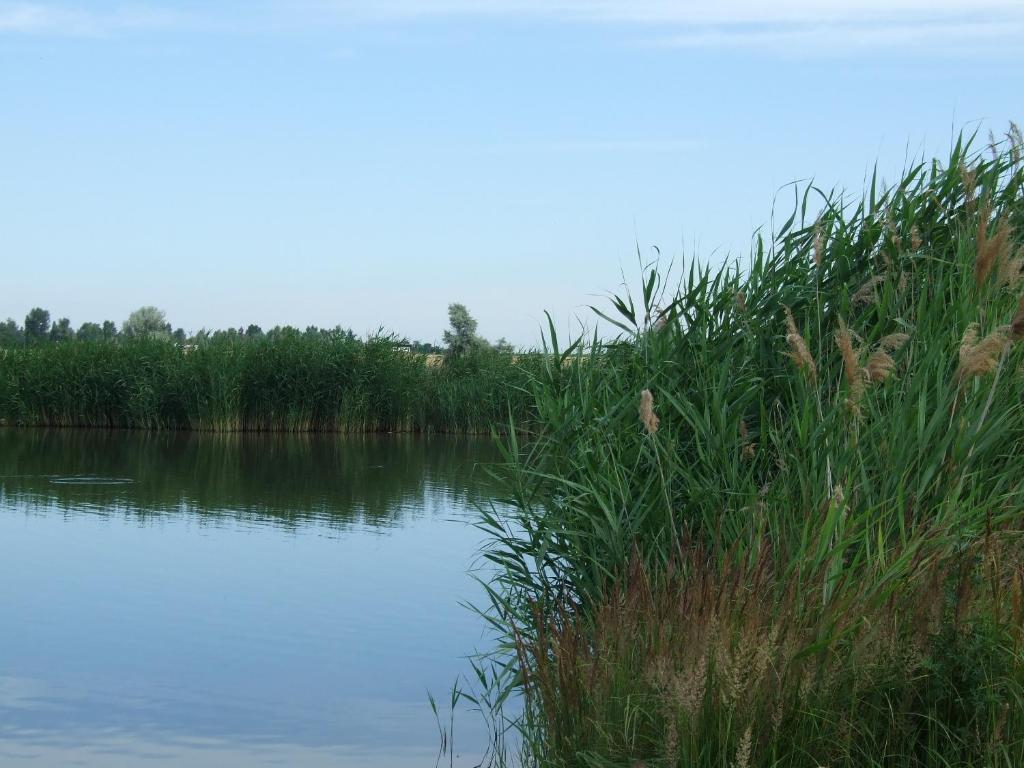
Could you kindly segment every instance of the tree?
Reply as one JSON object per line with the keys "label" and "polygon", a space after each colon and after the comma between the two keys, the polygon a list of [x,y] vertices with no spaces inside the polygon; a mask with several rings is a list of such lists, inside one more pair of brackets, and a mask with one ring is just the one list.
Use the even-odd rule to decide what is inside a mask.
{"label": "tree", "polygon": [[184,345],[187,341],[187,335],[184,329],[179,327],[173,332],[172,337],[175,342],[180,345]]}
{"label": "tree", "polygon": [[250,324],[245,331],[245,336],[251,338],[256,338],[261,337],[264,335],[262,330],[260,326],[255,324]]}
{"label": "tree", "polygon": [[102,327],[102,332],[104,340],[114,340],[118,335],[117,324],[110,320],[104,320]]}
{"label": "tree", "polygon": [[515,351],[515,347],[503,337],[501,337],[495,342],[494,347],[495,351],[504,354],[513,354]]}
{"label": "tree", "polygon": [[448,308],[450,331],[445,331],[443,338],[447,348],[446,354],[451,358],[458,358],[463,357],[486,346],[487,342],[476,334],[477,322],[470,314],[465,305],[458,303],[451,303]]}
{"label": "tree", "polygon": [[132,312],[123,325],[123,332],[127,337],[169,338],[171,334],[171,328],[163,311],[153,306],[144,306]]}
{"label": "tree", "polygon": [[97,323],[89,322],[85,322],[80,327],[75,335],[76,339],[81,341],[92,342],[103,340],[103,329]]}
{"label": "tree", "polygon": [[267,332],[267,338],[275,341],[283,339],[294,339],[301,336],[301,332],[293,326],[288,325],[286,326],[275,326]]}
{"label": "tree", "polygon": [[19,346],[24,343],[24,333],[21,327],[19,327],[15,320],[9,318],[0,324],[0,347],[6,347]]}
{"label": "tree", "polygon": [[65,317],[60,319],[52,325],[49,336],[51,341],[57,342],[69,341],[75,339],[75,333],[71,326],[69,319]]}
{"label": "tree", "polygon": [[42,308],[36,307],[31,310],[25,318],[24,331],[26,339],[29,343],[37,343],[41,342],[47,338],[50,326],[50,313]]}

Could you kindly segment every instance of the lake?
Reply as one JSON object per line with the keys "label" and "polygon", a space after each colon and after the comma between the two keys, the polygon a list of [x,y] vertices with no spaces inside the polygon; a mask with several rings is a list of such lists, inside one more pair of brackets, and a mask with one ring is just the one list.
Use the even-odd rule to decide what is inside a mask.
{"label": "lake", "polygon": [[[426,692],[446,701],[454,679],[470,671],[466,657],[487,645],[484,622],[459,603],[484,597],[470,573],[483,537],[472,525],[476,507],[495,493],[483,466],[498,459],[488,440],[404,436],[234,435],[86,431],[0,430],[0,763],[4,766],[433,766],[441,743]],[[456,719],[456,747],[466,765],[479,758],[486,737],[480,720],[468,713]]]}

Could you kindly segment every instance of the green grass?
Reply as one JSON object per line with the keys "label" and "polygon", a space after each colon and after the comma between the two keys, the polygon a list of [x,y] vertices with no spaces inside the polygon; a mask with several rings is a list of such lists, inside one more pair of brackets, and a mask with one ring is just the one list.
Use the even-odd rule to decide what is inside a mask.
{"label": "green grass", "polygon": [[425,356],[408,353],[385,338],[363,341],[326,336],[311,338],[252,339],[224,338],[184,349],[171,342],[153,339],[40,345],[0,350],[0,421],[16,425],[158,429],[369,432],[388,431],[469,433],[491,431],[494,424],[507,424],[510,412],[516,424],[530,419],[529,399],[524,389],[529,369],[539,364],[535,355],[512,356],[484,349],[468,358],[431,366]]}
{"label": "green grass", "polygon": [[[561,346],[551,328],[552,352],[531,381],[537,429],[504,439],[506,500],[482,518],[497,575],[490,584],[491,618],[505,642],[494,663],[503,685],[523,695],[521,763],[538,766],[1010,766],[1024,764],[1024,679],[1021,533],[1024,505],[1024,286],[1019,277],[1024,175],[1019,138],[983,155],[961,138],[946,161],[915,164],[893,188],[870,187],[857,199],[811,187],[797,192],[794,213],[767,239],[758,236],[750,264],[713,269],[693,266],[677,281],[665,265],[649,268],[636,295],[615,296],[603,316],[622,330],[611,350],[583,337]],[[653,411],[642,414],[642,391],[652,392]]]}

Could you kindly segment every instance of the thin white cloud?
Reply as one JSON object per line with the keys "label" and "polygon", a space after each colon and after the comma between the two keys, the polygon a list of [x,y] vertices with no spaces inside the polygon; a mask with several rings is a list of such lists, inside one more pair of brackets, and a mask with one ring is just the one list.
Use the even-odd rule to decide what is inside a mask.
{"label": "thin white cloud", "polygon": [[978,51],[981,46],[1004,46],[1010,43],[1015,49],[1024,32],[1024,20],[1009,19],[1005,21],[977,22],[958,20],[913,24],[905,23],[838,24],[832,23],[752,26],[742,25],[691,28],[655,39],[653,45],[686,48],[739,48],[769,50],[794,55],[844,54],[854,50],[894,49],[910,52],[922,49],[933,50],[938,47],[953,53]]}
{"label": "thin white cloud", "polygon": [[169,27],[179,24],[183,19],[181,14],[170,9],[153,6],[125,6],[105,11],[87,10],[77,7],[38,2],[0,3],[0,33],[76,37],[100,37],[126,32]]}
{"label": "thin white cloud", "polygon": [[614,24],[630,28],[629,35],[650,44],[694,48],[744,48],[809,53],[824,53],[875,48],[958,50],[1018,51],[1024,24],[1024,0],[261,0],[232,6],[210,3],[186,17],[168,0],[151,0],[150,4],[113,6],[97,10],[97,5],[69,0],[0,0],[0,34],[67,36],[108,36],[169,27],[204,27],[223,30],[293,31],[331,21],[373,23],[407,22],[435,18],[524,19],[573,24]]}
{"label": "thin white cloud", "polygon": [[860,22],[902,18],[908,20],[968,15],[981,22],[990,13],[1024,15],[1021,0],[770,0],[602,0],[322,0],[305,5],[330,9],[351,17],[374,18],[411,18],[435,16],[501,16],[546,18],[565,21],[622,22],[657,24],[699,25],[773,23],[823,23]]}
{"label": "thin white cloud", "polygon": [[753,48],[821,53],[876,48],[975,50],[981,45],[992,45],[1001,50],[1016,50],[1024,24],[1024,0],[318,0],[312,0],[305,8],[314,7],[343,20],[412,21],[434,17],[521,18],[557,22],[631,25],[660,45],[713,48]]}

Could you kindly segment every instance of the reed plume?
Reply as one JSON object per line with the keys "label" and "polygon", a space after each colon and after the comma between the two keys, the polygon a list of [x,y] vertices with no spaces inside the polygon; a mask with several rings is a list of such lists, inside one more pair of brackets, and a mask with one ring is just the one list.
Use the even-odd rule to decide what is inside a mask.
{"label": "reed plume", "polygon": [[1024,146],[1024,137],[1019,126],[1014,122],[1010,120],[1010,126],[1007,133],[1007,137],[1010,143],[1010,154],[1014,166],[1021,164],[1021,153]]}
{"label": "reed plume", "polygon": [[889,352],[895,352],[902,348],[909,339],[909,334],[901,332],[894,332],[883,337],[879,341],[877,347],[881,350]]}
{"label": "reed plume", "polygon": [[862,303],[867,303],[876,300],[876,287],[885,282],[885,276],[881,275],[875,275],[868,280],[852,295],[851,300],[852,305],[856,306]]}
{"label": "reed plume", "polygon": [[752,725],[748,725],[739,743],[734,764],[734,768],[749,768],[750,764],[752,748]]}
{"label": "reed plume", "polygon": [[975,199],[977,184],[977,171],[960,162],[960,174],[964,190],[965,202],[968,207],[972,205]]}
{"label": "reed plume", "polygon": [[895,366],[895,361],[887,352],[882,349],[878,349],[870,355],[866,368],[868,379],[873,383],[883,382],[889,377]]}
{"label": "reed plume", "polygon": [[997,272],[997,277],[999,285],[1015,289],[1019,286],[1024,276],[1024,247],[1020,247],[1011,255],[1009,247],[1005,249],[998,265]]}
{"label": "reed plume", "polygon": [[803,371],[811,382],[817,382],[817,368],[805,340],[796,325],[794,318],[790,309],[786,306],[785,310],[787,331],[786,340],[790,348],[787,356],[794,361],[798,369]]}
{"label": "reed plume", "polygon": [[961,385],[977,377],[994,371],[998,363],[999,358],[1009,342],[1007,334],[1008,327],[1001,327],[996,329],[979,341],[979,323],[971,323],[963,335],[959,349],[959,364],[956,375],[956,379]]}
{"label": "reed plume", "polygon": [[1015,342],[1024,340],[1024,294],[1019,299],[1017,308],[1010,325],[1010,338]]}
{"label": "reed plume", "polygon": [[1001,263],[1009,257],[1009,250],[1011,231],[1011,226],[1008,217],[1004,214],[999,220],[995,235],[991,238],[988,233],[990,210],[990,205],[986,200],[982,205],[980,214],[976,245],[975,277],[977,286],[981,287],[988,279],[994,266]]}
{"label": "reed plume", "polygon": [[835,340],[843,358],[843,370],[848,389],[847,405],[854,414],[859,413],[859,405],[865,390],[865,376],[859,362],[859,351],[854,347],[853,335],[842,318],[838,318],[839,327],[835,333]]}
{"label": "reed plume", "polygon": [[654,412],[654,400],[653,395],[649,389],[644,389],[641,393],[639,411],[641,422],[649,436],[658,432],[660,420]]}

